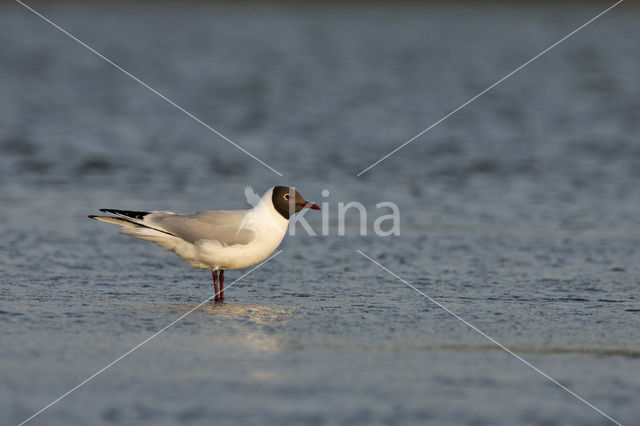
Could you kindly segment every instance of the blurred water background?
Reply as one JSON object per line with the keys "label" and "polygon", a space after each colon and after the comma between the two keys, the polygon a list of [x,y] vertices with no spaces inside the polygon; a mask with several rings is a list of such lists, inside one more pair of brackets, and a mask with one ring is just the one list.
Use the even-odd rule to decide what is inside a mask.
{"label": "blurred water background", "polygon": [[[358,172],[607,7],[605,2],[525,5],[513,3],[288,4],[71,2],[32,3],[36,9],[284,174],[280,178],[15,2],[0,3],[0,324],[0,423],[16,424],[212,294],[210,275],[151,245],[119,235],[116,228],[86,219],[100,208],[188,211],[245,207],[243,187],[251,184],[259,193],[276,184],[295,185],[308,200],[330,202],[330,236],[308,237],[303,231],[283,242],[284,253],[227,290],[225,304],[208,304],[33,420],[31,424],[475,424],[610,424],[608,420],[508,354],[355,252],[358,248],[503,343],[623,424],[637,424],[640,417],[640,261],[640,54],[640,7],[626,2],[359,178]],[[357,200],[367,204],[370,225],[377,216],[376,202],[393,201],[402,209],[400,237],[358,236],[358,217],[348,216],[348,236],[337,236],[337,202]],[[228,271],[227,284],[243,272]],[[319,230],[320,214],[308,219]]]}

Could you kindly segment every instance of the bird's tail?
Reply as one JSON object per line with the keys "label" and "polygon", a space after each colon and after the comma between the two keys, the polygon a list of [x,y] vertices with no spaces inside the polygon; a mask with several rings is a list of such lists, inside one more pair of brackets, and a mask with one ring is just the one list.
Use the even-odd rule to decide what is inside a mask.
{"label": "bird's tail", "polygon": [[88,215],[89,218],[117,225],[125,227],[134,228],[141,227],[137,224],[136,223],[126,219],[117,217],[109,216],[104,216]]}
{"label": "bird's tail", "polygon": [[[154,212],[131,211],[127,210],[105,209],[100,209],[101,211],[115,215],[113,216],[104,216],[88,215],[89,218],[97,220],[122,226],[124,228],[135,228],[135,230],[129,229],[121,229],[121,232],[130,235],[140,238],[150,236],[156,237],[159,233],[174,236],[176,235],[160,228],[152,223],[146,223],[144,218]],[[149,234],[148,230],[153,231],[153,233]]]}
{"label": "bird's tail", "polygon": [[143,223],[144,216],[151,213],[143,212],[137,212],[120,210],[100,209],[102,211],[114,214],[115,216],[106,216],[88,215],[89,218],[121,226],[120,233],[137,238],[155,243],[168,250],[175,251],[177,240],[174,234],[147,224]]}
{"label": "bird's tail", "polygon": [[100,209],[100,211],[114,215],[115,216],[102,216],[90,215],[87,217],[94,219],[118,225],[131,228],[142,226],[148,227],[147,225],[142,223],[145,217],[150,212],[109,209]]}

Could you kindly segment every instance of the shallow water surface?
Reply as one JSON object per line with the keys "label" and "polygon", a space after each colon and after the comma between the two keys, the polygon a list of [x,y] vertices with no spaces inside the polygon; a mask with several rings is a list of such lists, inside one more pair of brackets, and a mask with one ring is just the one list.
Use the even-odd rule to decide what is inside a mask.
{"label": "shallow water surface", "polygon": [[[358,172],[602,10],[603,5],[573,3],[569,6],[451,5],[244,5],[46,2],[35,6],[68,30],[284,174],[282,179],[16,4],[0,5],[0,265],[0,423],[15,425],[190,310],[196,310],[34,419],[30,424],[505,424],[611,424],[607,419],[357,252],[367,255],[625,425],[640,419],[640,250],[640,79],[638,6],[626,2],[362,176]],[[213,293],[210,272],[191,269],[172,253],[118,234],[116,227],[86,219],[100,208],[190,211],[244,208],[244,185],[252,185],[259,193],[276,184],[293,184],[311,201],[329,203],[329,235],[312,237],[302,230],[284,240],[281,254],[234,284],[244,271],[228,271],[225,303],[197,305]],[[401,236],[360,236],[356,213],[347,216],[347,236],[338,235],[337,202],[360,201],[367,205],[370,230],[380,201],[394,201],[401,209]],[[310,211],[309,222],[319,232],[322,215]]]}

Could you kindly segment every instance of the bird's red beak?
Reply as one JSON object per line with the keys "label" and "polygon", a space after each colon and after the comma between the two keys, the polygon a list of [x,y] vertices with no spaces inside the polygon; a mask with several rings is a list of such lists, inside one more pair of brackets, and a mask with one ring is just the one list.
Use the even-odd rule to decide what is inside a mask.
{"label": "bird's red beak", "polygon": [[317,204],[309,202],[305,202],[307,203],[297,203],[296,205],[301,207],[303,208],[307,208],[315,210],[321,210],[320,206],[317,205]]}

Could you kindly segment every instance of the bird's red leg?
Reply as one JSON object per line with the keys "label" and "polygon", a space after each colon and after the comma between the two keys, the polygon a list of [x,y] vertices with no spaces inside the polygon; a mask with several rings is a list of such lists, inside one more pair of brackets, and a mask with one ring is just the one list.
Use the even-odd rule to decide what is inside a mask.
{"label": "bird's red leg", "polygon": [[220,270],[220,300],[223,300],[224,298],[224,270]]}
{"label": "bird's red leg", "polygon": [[214,286],[214,301],[218,301],[219,300],[218,287],[218,274],[217,270],[213,270],[215,271],[212,271],[212,275]]}

